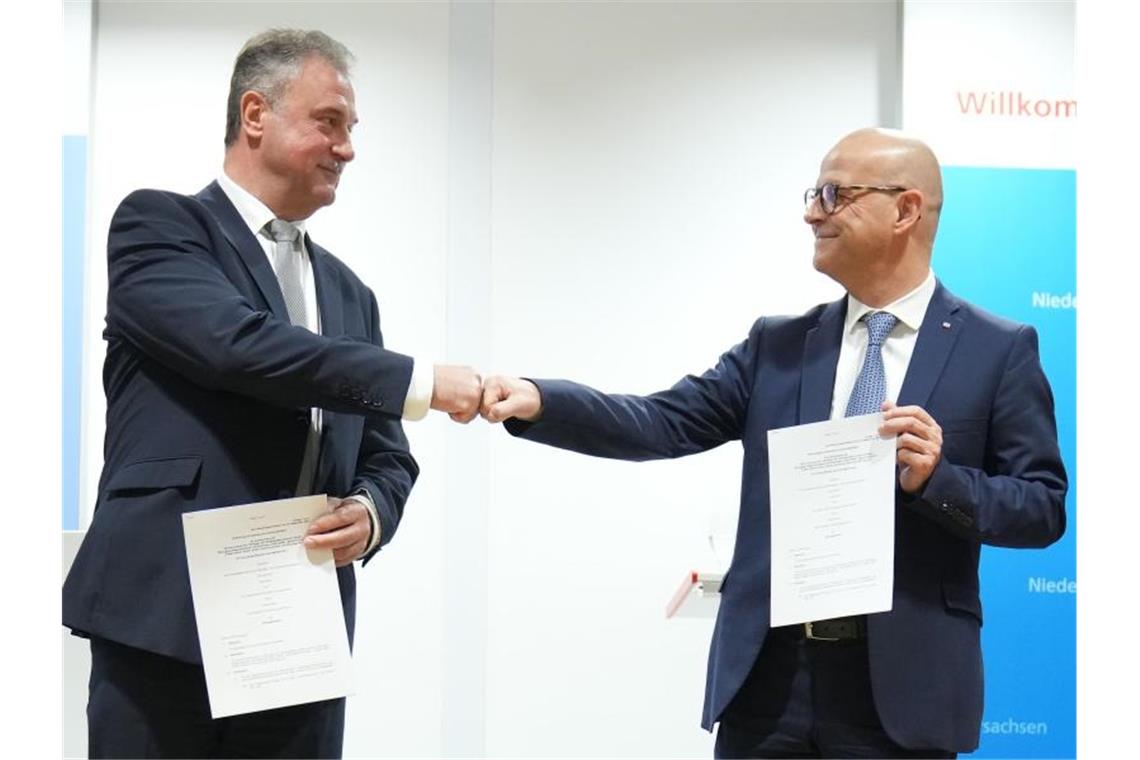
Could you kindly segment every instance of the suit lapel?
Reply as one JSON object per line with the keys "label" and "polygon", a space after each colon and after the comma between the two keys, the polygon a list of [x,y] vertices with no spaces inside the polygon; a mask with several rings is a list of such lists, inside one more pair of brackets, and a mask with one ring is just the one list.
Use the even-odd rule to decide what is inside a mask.
{"label": "suit lapel", "polygon": [[798,424],[804,424],[825,420],[830,417],[836,370],[842,336],[847,301],[846,296],[825,307],[816,325],[807,331],[805,337],[800,390]]}
{"label": "suit lapel", "polygon": [[217,221],[225,237],[238,254],[271,311],[279,317],[288,321],[289,317],[278,282],[263,248],[216,181],[198,194],[198,198]]}
{"label": "suit lapel", "polygon": [[961,331],[964,316],[960,309],[960,302],[938,282],[919,331],[909,367],[899,394],[898,404],[926,406],[930,395],[941,374],[950,353]]}
{"label": "suit lapel", "polygon": [[336,281],[336,275],[330,266],[330,254],[312,241],[311,237],[306,234],[306,245],[309,252],[312,267],[322,335],[330,337],[336,337],[344,334],[343,308],[342,295]]}

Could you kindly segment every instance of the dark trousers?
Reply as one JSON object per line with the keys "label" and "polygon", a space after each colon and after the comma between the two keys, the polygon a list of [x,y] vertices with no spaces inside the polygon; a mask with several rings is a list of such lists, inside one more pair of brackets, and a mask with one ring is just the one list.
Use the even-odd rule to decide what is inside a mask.
{"label": "dark trousers", "polygon": [[717,758],[955,758],[956,754],[940,750],[903,748],[889,737],[880,722],[872,696],[866,640],[823,642],[805,640],[801,626],[771,629],[751,673],[720,719],[714,753]]}
{"label": "dark trousers", "polygon": [[203,667],[100,639],[91,639],[92,662],[87,713],[90,758],[341,758],[346,700],[338,699],[216,719],[211,719]]}

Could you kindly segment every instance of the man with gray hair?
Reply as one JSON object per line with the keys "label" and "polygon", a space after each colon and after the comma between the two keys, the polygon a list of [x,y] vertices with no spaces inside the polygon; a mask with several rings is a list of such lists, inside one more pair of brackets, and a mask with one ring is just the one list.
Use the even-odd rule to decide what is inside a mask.
{"label": "man with gray hair", "polygon": [[228,100],[223,173],[194,197],[153,190],[135,191],[122,202],[111,221],[108,243],[109,284],[105,336],[108,346],[104,369],[107,415],[104,461],[93,521],[63,587],[63,621],[77,634],[90,638],[92,658],[88,714],[91,757],[340,757],[345,701],[338,699],[212,720],[207,696],[180,521],[184,512],[310,494],[328,494],[328,512],[310,525],[305,545],[333,551],[350,643],[355,620],[354,560],[367,561],[392,538],[418,471],[401,426],[401,418],[421,419],[431,407],[465,423],[477,414],[482,381],[471,368],[427,365],[383,348],[376,297],[347,266],[308,237],[304,221],[318,209],[334,202],[341,173],[354,156],[350,132],[357,120],[347,48],[319,31],[272,30],[250,39],[236,59]]}

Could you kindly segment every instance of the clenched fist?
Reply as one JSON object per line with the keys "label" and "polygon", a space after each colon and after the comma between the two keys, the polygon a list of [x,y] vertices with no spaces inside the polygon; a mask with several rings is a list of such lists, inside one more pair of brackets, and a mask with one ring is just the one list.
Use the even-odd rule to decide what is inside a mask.
{"label": "clenched fist", "polygon": [[479,413],[482,396],[482,378],[472,367],[447,365],[435,365],[434,370],[434,383],[430,407],[435,410],[448,413],[453,420],[463,423],[470,422]]}
{"label": "clenched fist", "polygon": [[527,380],[505,376],[493,376],[488,378],[484,384],[481,414],[488,422],[497,423],[513,417],[526,421],[536,421],[542,414],[542,399],[539,390],[535,384]]}

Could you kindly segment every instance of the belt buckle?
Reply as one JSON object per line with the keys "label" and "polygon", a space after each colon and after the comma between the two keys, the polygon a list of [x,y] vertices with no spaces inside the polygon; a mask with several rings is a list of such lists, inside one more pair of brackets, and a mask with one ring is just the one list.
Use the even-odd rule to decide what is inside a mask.
{"label": "belt buckle", "polygon": [[835,642],[841,640],[837,637],[827,637],[815,635],[813,631],[814,622],[806,622],[803,624],[806,638],[810,640],[820,641]]}

